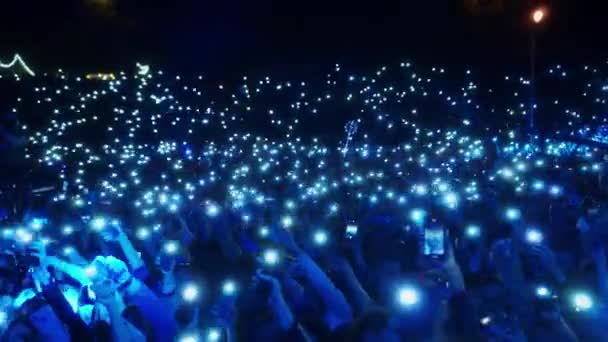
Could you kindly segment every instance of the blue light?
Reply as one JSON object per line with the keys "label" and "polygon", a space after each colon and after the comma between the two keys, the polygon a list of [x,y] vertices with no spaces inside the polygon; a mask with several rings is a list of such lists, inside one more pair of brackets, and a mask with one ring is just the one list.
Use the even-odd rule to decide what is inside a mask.
{"label": "blue light", "polygon": [[169,255],[174,255],[178,252],[179,248],[179,246],[177,242],[175,241],[167,241],[163,247],[164,252]]}
{"label": "blue light", "polygon": [[316,245],[321,246],[325,245],[326,244],[328,240],[328,236],[326,232],[322,230],[319,230],[315,232],[313,236],[313,239]]}
{"label": "blue light", "polygon": [[526,235],[525,237],[527,242],[534,244],[538,244],[542,243],[543,239],[543,235],[541,231],[537,229],[533,228],[527,230]]}
{"label": "blue light", "polygon": [[532,185],[534,190],[539,191],[544,189],[544,185],[545,186],[543,181],[537,180],[539,181],[534,181],[533,185]]}
{"label": "blue light", "polygon": [[591,296],[584,292],[578,292],[572,295],[572,303],[576,311],[586,311],[590,310],[593,306],[594,304],[592,299]]}
{"label": "blue light", "polygon": [[448,192],[450,193],[445,194],[443,199],[444,203],[448,208],[453,209],[457,207],[459,199],[457,194],[452,192]]}
{"label": "blue light", "polygon": [[107,223],[105,218],[101,217],[96,217],[91,220],[91,226],[94,230],[99,231],[104,230],[107,224]]}
{"label": "blue light", "polygon": [[207,341],[210,342],[215,342],[220,341],[221,336],[221,332],[219,329],[215,328],[211,328],[207,333]]}
{"label": "blue light", "polygon": [[288,228],[292,227],[293,223],[294,223],[292,217],[290,216],[285,216],[281,218],[281,224],[284,228]]}
{"label": "blue light", "polygon": [[235,294],[237,290],[237,287],[235,282],[231,280],[227,280],[223,283],[222,287],[222,291],[223,295],[227,296],[231,296]]}
{"label": "blue light", "polygon": [[480,227],[476,225],[470,225],[466,227],[465,233],[468,238],[470,238],[474,239],[479,237],[481,233]]}
{"label": "blue light", "polygon": [[428,191],[426,186],[422,184],[419,184],[414,186],[414,191],[416,195],[421,196],[425,196],[428,192]]}
{"label": "blue light", "polygon": [[426,217],[426,211],[422,209],[413,209],[410,214],[410,219],[415,223],[419,225],[421,225],[423,224]]}
{"label": "blue light", "polygon": [[216,204],[212,203],[208,203],[206,206],[206,210],[205,211],[207,216],[212,218],[218,216],[220,211],[220,209]]}
{"label": "blue light", "polygon": [[551,196],[556,197],[561,195],[562,193],[562,189],[560,186],[554,185],[552,187],[551,185],[549,192]]}
{"label": "blue light", "polygon": [[270,230],[266,227],[261,227],[258,233],[260,237],[265,238],[269,236],[270,232]]}
{"label": "blue light", "polygon": [[41,230],[44,226],[46,224],[47,220],[42,218],[35,218],[31,220],[30,227],[34,230],[38,231]]}
{"label": "blue light", "polygon": [[199,290],[197,286],[193,284],[188,284],[182,289],[181,296],[182,294],[182,299],[187,302],[193,302],[197,300],[199,296]]}
{"label": "blue light", "polygon": [[276,250],[272,249],[268,249],[263,252],[263,259],[264,263],[268,266],[275,266],[279,263],[280,259],[279,252]]}
{"label": "blue light", "polygon": [[4,328],[5,327],[8,325],[9,321],[9,317],[6,311],[0,311],[0,327]]}
{"label": "blue light", "polygon": [[405,308],[409,308],[417,305],[420,300],[420,296],[419,292],[416,288],[409,286],[404,286],[399,288],[397,294],[397,300],[398,304]]}
{"label": "blue light", "polygon": [[515,208],[508,208],[505,213],[507,219],[512,221],[517,220],[521,217],[521,213],[519,209]]}
{"label": "blue light", "polygon": [[541,298],[548,298],[551,294],[550,290],[547,287],[543,286],[538,286],[535,291],[537,296]]}
{"label": "blue light", "polygon": [[195,334],[186,334],[188,335],[181,336],[178,341],[181,342],[199,342],[201,341],[199,336]]}

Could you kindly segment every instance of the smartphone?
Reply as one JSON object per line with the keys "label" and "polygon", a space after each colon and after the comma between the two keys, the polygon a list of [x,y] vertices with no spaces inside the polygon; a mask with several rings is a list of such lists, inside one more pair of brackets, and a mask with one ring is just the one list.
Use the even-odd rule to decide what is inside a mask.
{"label": "smartphone", "polygon": [[346,226],[346,228],[345,235],[347,239],[351,239],[355,236],[357,235],[358,231],[358,226],[357,226],[353,224],[350,224]]}
{"label": "smartphone", "polygon": [[445,253],[445,230],[443,226],[438,225],[434,225],[429,227],[424,230],[423,242],[423,250],[425,256],[443,256]]}

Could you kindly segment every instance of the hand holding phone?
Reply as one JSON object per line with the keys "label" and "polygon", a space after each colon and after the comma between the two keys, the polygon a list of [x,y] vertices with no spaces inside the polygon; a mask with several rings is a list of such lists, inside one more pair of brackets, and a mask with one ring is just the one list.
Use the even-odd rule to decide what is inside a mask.
{"label": "hand holding phone", "polygon": [[423,253],[425,256],[440,257],[445,255],[446,246],[445,235],[445,228],[440,225],[432,225],[429,227],[425,228],[423,236]]}
{"label": "hand holding phone", "polygon": [[358,226],[353,224],[349,224],[346,226],[345,235],[347,239],[352,239],[357,235],[358,231]]}

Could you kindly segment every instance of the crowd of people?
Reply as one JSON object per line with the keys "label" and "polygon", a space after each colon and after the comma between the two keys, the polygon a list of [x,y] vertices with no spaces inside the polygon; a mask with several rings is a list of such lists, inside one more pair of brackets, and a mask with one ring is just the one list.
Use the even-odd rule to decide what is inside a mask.
{"label": "crowd of people", "polygon": [[544,70],[535,85],[524,74],[495,77],[469,70],[450,71],[441,67],[423,67],[404,62],[362,74],[347,71],[338,64],[324,77],[309,76],[297,81],[255,75],[218,83],[201,76],[174,75],[140,64],[130,72],[75,74],[60,70],[34,76],[4,74],[0,82],[13,92],[4,104],[1,138],[5,169],[0,196],[0,327],[4,341],[422,341],[608,341],[606,302],[608,298],[608,263],[606,253],[608,209],[608,129],[605,112],[608,89],[605,67],[557,65]]}

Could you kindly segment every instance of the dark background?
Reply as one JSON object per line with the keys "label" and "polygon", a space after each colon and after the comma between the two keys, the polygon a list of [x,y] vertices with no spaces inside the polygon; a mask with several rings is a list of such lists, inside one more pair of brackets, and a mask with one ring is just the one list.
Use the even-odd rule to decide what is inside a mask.
{"label": "dark background", "polygon": [[36,69],[64,67],[85,71],[99,71],[131,67],[138,61],[155,64],[178,71],[198,71],[208,74],[226,75],[254,71],[295,71],[327,70],[336,62],[349,66],[374,66],[378,63],[393,63],[405,58],[422,64],[463,65],[505,69],[527,66],[530,37],[529,12],[536,4],[546,4],[551,10],[549,19],[540,33],[539,46],[539,62],[603,62],[608,52],[606,32],[607,3],[599,0],[554,0],[550,1],[494,0],[346,1],[250,0],[162,0],[5,0],[0,11],[0,59],[7,61],[17,51]]}

